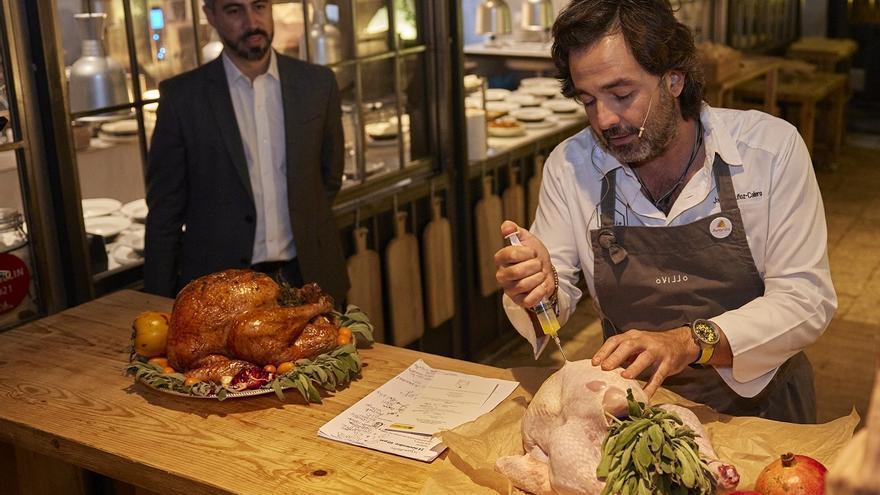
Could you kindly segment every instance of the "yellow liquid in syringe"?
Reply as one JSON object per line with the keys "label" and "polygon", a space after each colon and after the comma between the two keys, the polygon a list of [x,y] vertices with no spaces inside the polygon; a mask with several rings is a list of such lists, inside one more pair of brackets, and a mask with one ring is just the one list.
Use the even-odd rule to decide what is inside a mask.
{"label": "yellow liquid in syringe", "polygon": [[560,329],[560,325],[553,309],[546,303],[543,301],[533,308],[536,313],[536,317],[544,334],[550,336],[557,345],[564,360],[568,361],[562,348],[561,342],[558,336],[558,332]]}

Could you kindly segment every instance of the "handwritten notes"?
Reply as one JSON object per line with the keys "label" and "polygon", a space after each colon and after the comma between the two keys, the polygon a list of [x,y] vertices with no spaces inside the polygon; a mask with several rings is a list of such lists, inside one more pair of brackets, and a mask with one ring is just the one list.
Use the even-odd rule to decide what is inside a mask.
{"label": "handwritten notes", "polygon": [[491,411],[516,389],[518,382],[487,378],[432,368],[421,359],[320,428],[318,434],[322,437],[428,462],[432,461],[445,449],[445,445],[432,435],[442,430],[454,428]]}

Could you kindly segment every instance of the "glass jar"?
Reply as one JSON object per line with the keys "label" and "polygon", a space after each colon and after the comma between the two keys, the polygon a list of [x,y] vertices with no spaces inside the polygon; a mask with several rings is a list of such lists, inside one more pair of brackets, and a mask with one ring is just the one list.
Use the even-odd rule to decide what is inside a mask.
{"label": "glass jar", "polygon": [[38,308],[34,295],[36,291],[33,277],[28,237],[23,227],[23,217],[19,211],[9,208],[0,208],[0,330],[6,329],[16,325],[37,315]]}

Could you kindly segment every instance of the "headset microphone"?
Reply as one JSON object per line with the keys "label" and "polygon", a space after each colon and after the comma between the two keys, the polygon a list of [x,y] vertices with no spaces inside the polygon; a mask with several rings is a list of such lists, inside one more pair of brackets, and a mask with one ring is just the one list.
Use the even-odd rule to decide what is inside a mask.
{"label": "headset microphone", "polygon": [[649,100],[649,104],[648,109],[645,116],[642,124],[639,128],[638,138],[641,138],[645,129],[645,125],[649,116],[652,107],[652,103],[654,94],[652,93],[651,97]]}

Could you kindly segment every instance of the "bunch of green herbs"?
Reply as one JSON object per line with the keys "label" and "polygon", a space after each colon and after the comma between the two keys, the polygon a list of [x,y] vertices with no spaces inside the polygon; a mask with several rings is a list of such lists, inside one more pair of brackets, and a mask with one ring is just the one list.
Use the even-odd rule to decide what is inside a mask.
{"label": "bunch of green herbs", "polygon": [[602,454],[597,470],[597,477],[606,483],[600,495],[706,495],[715,493],[715,480],[710,472],[707,464],[700,456],[694,430],[684,424],[680,417],[673,412],[647,405],[634,399],[632,391],[627,392],[629,418],[622,420],[609,415],[611,423],[608,435],[603,443]]}

